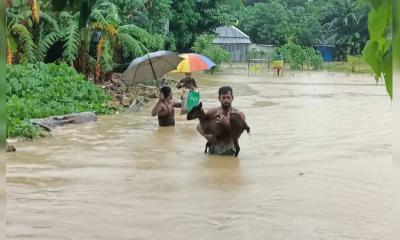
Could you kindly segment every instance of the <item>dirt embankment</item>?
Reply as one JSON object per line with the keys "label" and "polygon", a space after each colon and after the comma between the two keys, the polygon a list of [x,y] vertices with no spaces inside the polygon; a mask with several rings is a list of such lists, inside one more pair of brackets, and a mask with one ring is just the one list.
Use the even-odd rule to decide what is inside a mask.
{"label": "dirt embankment", "polygon": [[[158,98],[158,94],[159,90],[155,85],[154,81],[147,84],[133,84],[126,82],[122,80],[122,74],[114,73],[112,77],[112,81],[104,83],[102,87],[107,90],[112,94],[113,98],[112,102],[115,107],[122,107],[125,109],[129,108],[133,108],[133,110],[139,110],[141,105],[142,106],[150,101],[150,99]],[[175,85],[176,81],[171,79],[166,79],[163,83],[171,86]]]}

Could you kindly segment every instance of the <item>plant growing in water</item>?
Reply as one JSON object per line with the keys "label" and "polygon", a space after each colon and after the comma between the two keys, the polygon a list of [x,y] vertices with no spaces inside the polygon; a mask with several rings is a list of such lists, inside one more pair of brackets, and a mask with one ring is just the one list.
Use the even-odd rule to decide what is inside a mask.
{"label": "plant growing in water", "polygon": [[40,118],[77,112],[90,111],[97,113],[111,113],[114,111],[110,104],[111,96],[107,94],[101,89],[89,81],[85,81],[83,75],[79,74],[72,68],[64,64],[57,65],[52,64],[36,63],[38,64],[16,65],[9,65],[7,70],[6,83],[6,105],[8,113],[7,124],[7,136],[12,137],[23,136],[28,138],[32,138],[38,135],[38,129],[29,124],[29,120],[33,118]]}

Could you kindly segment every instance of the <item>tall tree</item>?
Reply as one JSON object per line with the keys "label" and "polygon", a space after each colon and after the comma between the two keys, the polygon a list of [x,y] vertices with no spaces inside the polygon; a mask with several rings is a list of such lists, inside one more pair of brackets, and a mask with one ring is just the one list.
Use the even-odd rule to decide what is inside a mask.
{"label": "tall tree", "polygon": [[247,6],[243,13],[240,27],[243,31],[249,35],[254,42],[268,44],[281,45],[286,42],[286,37],[289,23],[288,22],[289,18],[287,9],[279,2],[274,1],[269,3],[257,3],[252,6]]}
{"label": "tall tree", "polygon": [[306,4],[303,6],[298,6],[288,9],[289,17],[288,27],[288,31],[287,35],[293,36],[293,40],[294,42],[303,46],[311,46],[317,43],[322,29],[321,25],[318,19],[318,10],[314,8],[311,4]]}
{"label": "tall tree", "polygon": [[360,55],[363,48],[369,37],[368,32],[368,28],[367,23],[369,7],[366,5],[359,5],[356,0],[339,0],[335,6],[335,12],[332,12],[333,16],[332,20],[324,25],[324,29],[326,34],[334,38],[336,43],[336,47],[339,51],[339,58],[344,59],[348,54],[353,55]]}
{"label": "tall tree", "polygon": [[173,0],[171,5],[172,11],[172,18],[170,22],[169,29],[173,34],[176,39],[176,49],[181,52],[186,52],[190,51],[197,36],[198,36],[204,33],[211,33],[218,27],[230,23],[232,19],[231,17],[230,10],[220,5],[220,1],[216,0],[206,0],[202,1],[188,0]]}

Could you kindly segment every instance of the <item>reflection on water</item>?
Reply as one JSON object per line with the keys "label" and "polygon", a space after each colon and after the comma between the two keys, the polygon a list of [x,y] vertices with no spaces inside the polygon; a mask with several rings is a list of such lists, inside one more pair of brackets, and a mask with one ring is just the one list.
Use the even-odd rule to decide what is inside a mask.
{"label": "reflection on water", "polygon": [[[176,127],[158,128],[157,119],[150,116],[151,104],[141,112],[99,117],[98,122],[57,128],[51,138],[16,144],[18,152],[7,154],[7,239],[255,239],[387,239],[390,234],[391,192],[391,107],[384,86],[375,84],[372,76],[318,73],[305,73],[292,76],[251,77],[231,75],[197,76],[204,108],[218,107],[217,95],[218,87],[230,84],[234,90],[234,106],[244,111],[252,131],[251,135],[243,134],[240,139],[241,151],[238,158],[203,154],[205,141],[195,130],[196,121],[187,121],[184,115],[176,115]],[[179,100],[179,93],[175,90],[174,97]]]}

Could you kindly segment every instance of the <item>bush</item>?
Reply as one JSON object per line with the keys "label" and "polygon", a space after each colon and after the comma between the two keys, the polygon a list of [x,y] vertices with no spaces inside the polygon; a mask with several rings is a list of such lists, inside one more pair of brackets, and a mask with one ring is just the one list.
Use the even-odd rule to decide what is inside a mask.
{"label": "bush", "polygon": [[283,55],[284,61],[288,63],[290,65],[291,69],[302,69],[305,61],[305,54],[303,48],[299,45],[297,45],[290,41],[279,49],[279,50]]}
{"label": "bush", "polygon": [[219,68],[220,64],[229,60],[230,58],[230,53],[225,50],[222,48],[212,43],[212,42],[215,37],[212,35],[200,35],[196,40],[193,48],[191,49],[197,53],[202,54],[208,57],[217,65],[215,68],[210,70],[212,73]]}
{"label": "bush", "polygon": [[38,136],[39,132],[37,128],[29,124],[29,120],[33,118],[40,118],[77,112],[92,111],[96,113],[110,113],[114,111],[110,105],[112,97],[99,88],[91,82],[84,80],[84,76],[65,64],[58,65],[52,64],[36,63],[38,64],[18,65],[8,65],[6,80],[6,92],[8,117],[7,122],[7,137],[14,137],[21,136],[31,138]]}
{"label": "bush", "polygon": [[298,70],[299,69],[303,69],[305,64],[308,68],[318,69],[321,67],[323,60],[321,54],[317,51],[312,48],[304,48],[301,46],[294,43],[290,37],[287,43],[278,49],[283,55],[284,61],[288,63],[292,69]]}
{"label": "bush", "polygon": [[316,69],[320,69],[322,65],[323,61],[323,59],[320,53],[314,49],[312,48],[306,48],[304,49],[306,61],[310,68]]}
{"label": "bush", "polygon": [[351,68],[351,72],[353,72],[353,73],[360,69],[362,62],[363,64],[362,57],[360,56],[354,56],[348,55],[347,58],[347,62],[350,64]]}

